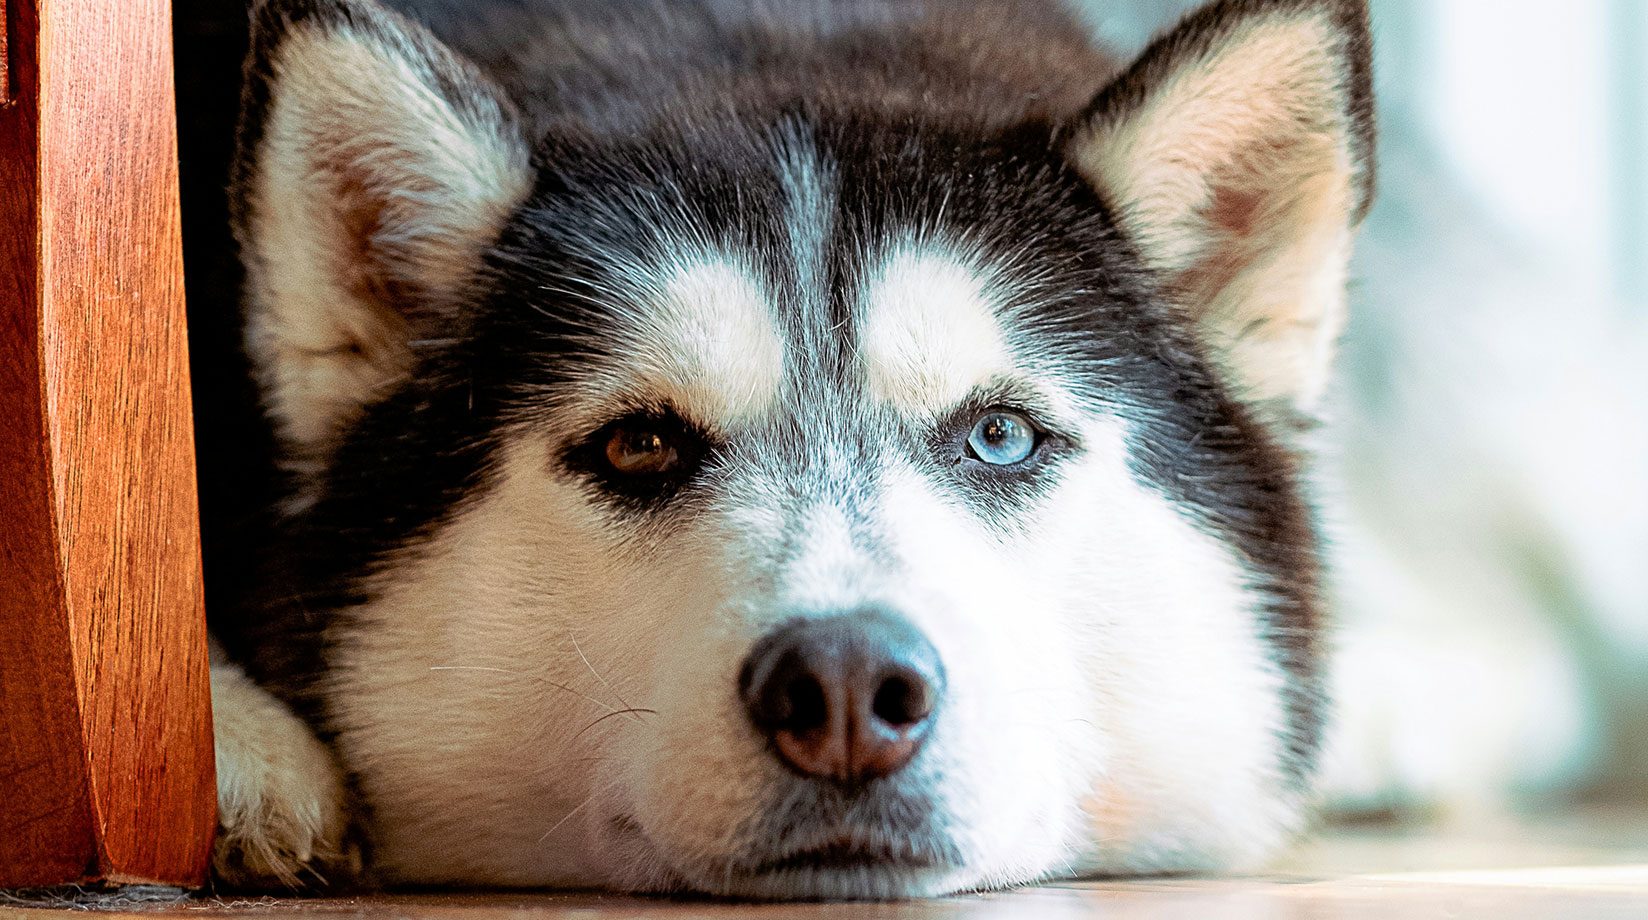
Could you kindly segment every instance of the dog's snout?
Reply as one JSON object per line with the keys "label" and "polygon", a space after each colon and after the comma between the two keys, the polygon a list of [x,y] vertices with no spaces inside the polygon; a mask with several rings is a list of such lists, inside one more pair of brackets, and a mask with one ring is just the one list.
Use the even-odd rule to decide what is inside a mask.
{"label": "dog's snout", "polygon": [[739,677],[740,693],[753,725],[767,737],[780,760],[803,775],[850,785],[895,773],[913,758],[927,735],[943,691],[944,676],[938,653],[918,629],[899,617],[875,608],[787,623],[760,640],[745,661]]}

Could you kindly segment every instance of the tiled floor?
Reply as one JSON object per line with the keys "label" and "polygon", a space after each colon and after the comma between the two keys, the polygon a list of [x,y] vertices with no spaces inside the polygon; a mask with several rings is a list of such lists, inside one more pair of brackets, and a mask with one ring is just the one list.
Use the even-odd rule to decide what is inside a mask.
{"label": "tiled floor", "polygon": [[[1271,874],[1256,878],[1172,879],[1062,883],[1005,893],[881,904],[778,905],[638,899],[592,894],[406,895],[340,899],[267,899],[229,902],[202,900],[117,912],[115,917],[176,920],[597,920],[612,918],[666,918],[670,920],[805,918],[1040,920],[1095,918],[1102,920],[1253,920],[1463,918],[1502,920],[1648,920],[1648,811],[1595,811],[1537,823],[1479,822],[1467,826],[1406,831],[1369,829],[1337,831],[1305,844]],[[0,908],[0,920],[67,920],[84,912]]]}

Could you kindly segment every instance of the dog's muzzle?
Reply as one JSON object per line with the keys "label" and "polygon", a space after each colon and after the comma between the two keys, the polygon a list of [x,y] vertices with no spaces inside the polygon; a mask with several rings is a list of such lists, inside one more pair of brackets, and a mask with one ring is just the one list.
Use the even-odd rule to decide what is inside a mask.
{"label": "dog's muzzle", "polygon": [[938,653],[918,629],[900,617],[874,607],[849,613],[789,621],[758,641],[742,665],[738,688],[752,724],[765,736],[778,759],[801,776],[850,788],[896,773],[914,758],[929,732],[944,691],[944,672]]}

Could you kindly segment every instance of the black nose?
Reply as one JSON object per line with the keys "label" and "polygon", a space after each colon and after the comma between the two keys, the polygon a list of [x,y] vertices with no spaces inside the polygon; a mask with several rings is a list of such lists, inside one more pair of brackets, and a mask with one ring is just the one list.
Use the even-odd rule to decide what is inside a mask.
{"label": "black nose", "polygon": [[924,740],[943,691],[944,674],[937,652],[917,628],[897,616],[875,609],[789,622],[758,641],[743,664],[739,679],[739,691],[753,725],[767,737],[779,758],[800,774],[850,785],[897,772],[913,758]]}

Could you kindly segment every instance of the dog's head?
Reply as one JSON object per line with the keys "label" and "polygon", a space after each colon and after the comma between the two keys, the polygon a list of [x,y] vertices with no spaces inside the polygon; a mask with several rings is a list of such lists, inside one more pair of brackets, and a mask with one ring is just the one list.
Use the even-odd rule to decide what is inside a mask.
{"label": "dog's head", "polygon": [[1299,488],[1294,426],[1320,392],[1340,322],[1349,238],[1368,201],[1371,135],[1364,12],[1351,0],[1221,2],[1170,32],[1081,110],[992,122],[806,99],[658,114],[625,136],[570,121],[529,138],[512,102],[420,27],[361,1],[288,0],[263,7],[255,31],[236,191],[248,284],[248,345],[299,484],[287,512],[299,569],[290,636],[315,633],[321,713],[370,808],[379,867],[398,880],[618,886],[778,896],[923,894],[1087,870],[1178,869],[1239,864],[1265,856],[1295,826],[1308,783],[1319,715],[1313,535]]}

